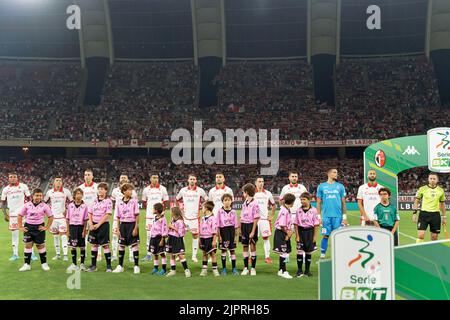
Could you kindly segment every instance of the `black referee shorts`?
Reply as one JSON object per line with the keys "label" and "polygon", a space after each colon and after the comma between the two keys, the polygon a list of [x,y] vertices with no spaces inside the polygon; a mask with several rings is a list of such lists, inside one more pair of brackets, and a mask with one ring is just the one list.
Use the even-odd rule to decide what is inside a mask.
{"label": "black referee shorts", "polygon": [[440,233],[441,221],[440,212],[433,212],[423,211],[421,210],[419,214],[417,226],[418,230],[427,230],[428,226],[430,226],[430,232],[433,233],[438,234]]}

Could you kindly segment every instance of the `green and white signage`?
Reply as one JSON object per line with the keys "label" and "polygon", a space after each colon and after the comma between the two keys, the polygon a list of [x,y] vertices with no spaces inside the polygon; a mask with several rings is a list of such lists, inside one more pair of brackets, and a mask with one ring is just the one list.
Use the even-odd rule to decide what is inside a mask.
{"label": "green and white signage", "polygon": [[371,227],[346,227],[332,232],[332,284],[333,300],[395,300],[395,282],[394,261],[393,238],[392,233],[383,229]]}
{"label": "green and white signage", "polygon": [[430,130],[427,132],[428,154],[428,168],[432,171],[444,173],[450,173],[450,128],[436,128]]}

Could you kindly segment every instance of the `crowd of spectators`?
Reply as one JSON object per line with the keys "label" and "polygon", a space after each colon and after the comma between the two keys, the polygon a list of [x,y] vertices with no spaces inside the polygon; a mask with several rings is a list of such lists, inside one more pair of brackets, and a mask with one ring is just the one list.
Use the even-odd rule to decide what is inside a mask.
{"label": "crowd of spectators", "polygon": [[135,139],[160,142],[169,139],[173,130],[179,128],[186,128],[192,131],[195,119],[203,121],[203,129],[216,128],[224,131],[229,128],[279,129],[281,140],[308,140],[383,139],[406,135],[423,134],[431,127],[450,126],[450,118],[441,116],[443,109],[439,105],[439,97],[432,64],[423,56],[374,59],[344,59],[336,69],[336,106],[321,105],[314,102],[312,67],[303,60],[255,62],[229,62],[219,73],[213,83],[218,87],[218,105],[202,110],[197,108],[199,71],[191,62],[118,62],[107,72],[101,104],[97,106],[76,107],[80,92],[81,70],[76,64],[59,62],[21,63],[6,62],[0,63],[0,107],[5,120],[0,130],[0,139],[22,138],[43,140],[50,139],[61,139],[75,141],[107,141],[111,139]]}
{"label": "crowd of spectators", "polygon": [[192,63],[178,62],[167,62],[139,63],[118,63],[111,67],[106,77],[101,104],[97,106],[88,106],[81,112],[59,112],[56,129],[51,133],[51,137],[73,140],[90,141],[97,139],[104,141],[111,139],[138,139],[148,141],[161,141],[170,136],[173,129],[180,127],[192,127],[192,114],[195,110],[195,106],[198,84],[198,72]]}
{"label": "crowd of spectators", "polygon": [[0,129],[0,139],[11,139],[18,138],[42,140],[47,140],[49,136],[50,119],[55,119],[59,110],[74,107],[79,96],[79,90],[81,78],[81,67],[75,63],[57,62],[18,62],[5,61],[0,63],[0,109],[2,116],[2,125]]}
{"label": "crowd of spectators", "polygon": [[424,56],[416,56],[404,57],[370,58],[363,58],[344,59],[336,69],[336,103],[338,107],[343,108],[348,107],[354,110],[370,110],[381,108],[388,112],[396,109],[413,111],[417,108],[439,105],[439,98],[437,82],[435,77],[432,63]]}
{"label": "crowd of spectators", "polygon": [[[429,171],[426,167],[419,167],[413,169],[402,172],[398,175],[398,187],[401,191],[403,195],[415,195],[418,187],[427,184]],[[443,187],[446,192],[450,192],[450,177],[448,177],[448,174],[441,174],[439,180],[439,184]]]}
{"label": "crowd of spectators", "polygon": [[12,172],[16,172],[19,177],[19,182],[27,184],[30,190],[40,187],[42,179],[45,175],[46,170],[45,165],[40,159],[36,159],[38,160],[32,162],[28,161],[20,161],[0,162],[0,191],[8,184],[8,174]]}

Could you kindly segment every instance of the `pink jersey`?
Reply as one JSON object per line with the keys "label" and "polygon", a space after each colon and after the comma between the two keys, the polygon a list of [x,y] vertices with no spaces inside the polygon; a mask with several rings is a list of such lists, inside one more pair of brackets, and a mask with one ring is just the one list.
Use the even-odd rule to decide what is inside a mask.
{"label": "pink jersey", "polygon": [[316,209],[317,208],[315,208],[311,206],[306,212],[300,207],[296,212],[295,218],[293,222],[294,224],[299,226],[303,228],[310,228],[319,225],[318,213]]}
{"label": "pink jersey", "polygon": [[293,222],[292,220],[290,211],[286,207],[282,206],[280,210],[277,218],[275,224],[275,228],[281,230],[283,226],[284,227],[288,229],[288,230],[291,229]]}
{"label": "pink jersey", "polygon": [[26,218],[27,224],[34,225],[39,225],[44,223],[44,218],[45,216],[50,217],[54,216],[53,215],[49,206],[43,202],[40,202],[40,203],[36,205],[31,201],[27,202],[21,210],[19,214],[21,216]]}
{"label": "pink jersey", "polygon": [[236,211],[232,209],[227,212],[223,207],[218,210],[217,218],[218,220],[218,227],[221,228],[232,226],[235,228],[238,228],[238,223]]}
{"label": "pink jersey", "polygon": [[260,209],[258,203],[254,200],[253,200],[248,203],[247,201],[244,201],[241,212],[241,223],[254,223],[254,220],[260,218]]}
{"label": "pink jersey", "polygon": [[217,218],[213,215],[209,215],[211,216],[203,216],[200,221],[200,238],[210,238],[217,234],[218,228]]}
{"label": "pink jersey", "polygon": [[155,219],[152,225],[151,232],[151,237],[162,236],[164,237],[168,235],[168,229],[166,220],[164,216],[157,218],[155,215]]}
{"label": "pink jersey", "polygon": [[178,220],[172,220],[171,224],[173,228],[174,228],[177,230],[169,229],[168,234],[169,235],[177,237],[184,237],[186,233],[186,227],[182,219]]}
{"label": "pink jersey", "polygon": [[68,205],[67,211],[66,218],[69,222],[69,225],[84,225],[85,221],[88,220],[88,206],[83,202],[78,206],[73,202]]}
{"label": "pink jersey", "polygon": [[131,199],[126,203],[122,200],[118,200],[116,207],[116,209],[117,219],[121,222],[135,222],[136,220],[136,216],[139,215],[139,207],[137,199]]}
{"label": "pink jersey", "polygon": [[107,198],[100,200],[98,198],[95,198],[93,203],[91,207],[89,208],[89,212],[93,215],[92,219],[94,223],[98,223],[104,216],[108,214],[111,215],[112,213],[112,203],[111,199]]}

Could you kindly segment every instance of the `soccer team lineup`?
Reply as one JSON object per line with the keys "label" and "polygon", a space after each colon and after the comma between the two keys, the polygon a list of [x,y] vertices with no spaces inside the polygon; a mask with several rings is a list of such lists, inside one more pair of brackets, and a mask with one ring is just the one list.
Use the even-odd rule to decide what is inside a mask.
{"label": "soccer team lineup", "polygon": [[[319,259],[325,259],[328,247],[328,240],[332,231],[348,225],[345,187],[338,180],[338,169],[332,167],[323,175],[328,179],[318,185],[314,207],[311,203],[313,197],[299,181],[299,171],[291,170],[279,197],[275,198],[270,191],[265,189],[263,176],[256,177],[242,187],[243,201],[241,211],[233,209],[234,191],[225,184],[225,175],[220,172],[215,174],[215,186],[207,192],[199,186],[195,173],[187,177],[187,185],[178,191],[174,201],[169,201],[169,196],[157,173],[150,173],[150,182],[139,197],[125,173],[121,175],[117,186],[112,191],[106,182],[94,183],[93,170],[84,170],[84,183],[73,190],[65,189],[63,178],[57,175],[46,193],[39,189],[29,190],[14,171],[8,174],[8,186],[3,187],[1,198],[5,218],[11,232],[12,262],[20,260],[20,242],[23,242],[23,264],[17,271],[32,271],[40,261],[42,270],[51,272],[47,256],[46,238],[52,236],[54,244],[54,262],[67,264],[66,273],[104,271],[114,273],[130,272],[170,277],[177,275],[177,265],[181,265],[185,277],[206,276],[211,269],[213,276],[256,276],[258,258],[268,265],[273,275],[288,279],[314,276],[311,270],[313,252],[320,250]],[[359,209],[358,224],[386,229],[394,235],[394,245],[398,245],[400,216],[391,198],[391,191],[379,184],[374,170],[368,170],[367,182],[359,187],[357,196]],[[439,186],[439,175],[430,172],[427,185],[420,187],[416,193],[411,223],[417,224],[417,243],[423,242],[428,228],[431,240],[438,240],[441,226],[446,227],[445,197],[444,189]],[[295,275],[291,275],[286,268],[291,258],[296,267]],[[189,232],[192,237],[191,249],[185,246],[185,237]],[[191,264],[201,265],[200,274],[193,274]],[[127,270],[124,264],[127,250],[132,270]],[[257,247],[263,246],[264,260],[257,256]],[[97,262],[105,260],[106,269],[101,269]],[[146,213],[140,212],[139,199]],[[272,261],[271,254],[278,256],[278,261]],[[154,263],[142,266],[141,261]],[[280,207],[277,213],[277,201]],[[145,225],[144,231],[139,225]]]}

